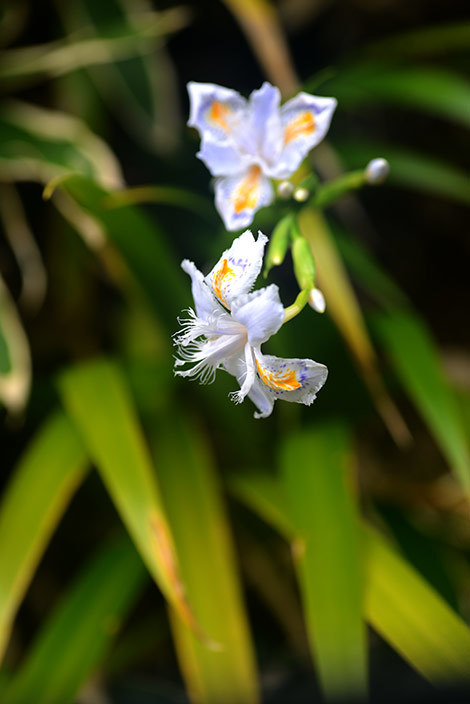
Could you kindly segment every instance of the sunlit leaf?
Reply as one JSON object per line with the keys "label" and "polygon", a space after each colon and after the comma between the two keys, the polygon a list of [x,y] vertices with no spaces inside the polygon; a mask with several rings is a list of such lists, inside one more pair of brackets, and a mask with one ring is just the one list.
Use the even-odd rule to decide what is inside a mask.
{"label": "sunlit leaf", "polygon": [[23,409],[28,398],[31,382],[31,361],[29,344],[21,321],[14,303],[1,277],[0,278],[0,402],[10,411],[15,413]]}
{"label": "sunlit leaf", "polygon": [[193,617],[186,600],[179,574],[172,536],[161,501],[160,492],[133,402],[122,374],[116,365],[105,360],[95,360],[64,372],[59,379],[59,386],[65,406],[81,434],[89,452],[118,511],[144,561],[156,582],[182,618],[194,627]]}
{"label": "sunlit leaf", "polygon": [[396,66],[382,65],[368,61],[367,63],[351,65],[339,69],[337,75],[324,83],[321,89],[322,93],[335,96],[343,108],[354,107],[376,103],[382,103],[416,109],[470,127],[470,112],[468,106],[470,102],[470,83],[461,76],[442,69],[412,66]]}
{"label": "sunlit leaf", "polygon": [[85,124],[78,119],[70,115],[17,101],[3,102],[0,112],[0,174],[4,180],[31,180],[46,183],[54,178],[72,173],[81,173],[89,176],[108,188],[122,187],[122,174],[117,160],[107,145],[87,128]]}
{"label": "sunlit leaf", "polygon": [[72,704],[80,687],[96,668],[146,583],[147,573],[132,543],[127,539],[120,539],[100,550],[90,563],[85,566],[45,623],[5,692],[5,701],[11,704]]}
{"label": "sunlit leaf", "polygon": [[404,657],[424,676],[434,682],[448,681],[454,683],[460,679],[468,679],[470,656],[470,629],[415,570],[404,561],[375,529],[367,527],[365,531],[366,567],[366,595],[365,605],[366,615],[371,625]]}
{"label": "sunlit leaf", "polygon": [[409,439],[409,432],[400,415],[387,393],[378,371],[377,359],[368,334],[358,302],[326,221],[322,213],[307,206],[300,211],[298,221],[301,232],[310,244],[317,266],[317,275],[319,287],[325,294],[327,309],[345,340],[358,364],[364,380],[377,408],[394,439],[400,444],[406,444]]}
{"label": "sunlit leaf", "polygon": [[373,324],[391,360],[403,386],[411,397],[427,423],[449,464],[462,484],[466,492],[470,492],[470,457],[468,439],[453,393],[445,377],[435,344],[424,323],[412,311],[399,310],[374,317]]}
{"label": "sunlit leaf", "polygon": [[353,142],[343,142],[334,144],[346,166],[353,168],[363,165],[373,158],[380,156],[386,158],[390,165],[390,173],[387,179],[387,183],[412,188],[422,192],[443,196],[470,205],[470,179],[469,175],[455,166],[426,155],[380,143],[373,143],[356,138]]}
{"label": "sunlit leaf", "polygon": [[175,419],[174,413],[170,422],[160,424],[155,439],[155,452],[163,498],[175,540],[183,578],[191,604],[207,638],[202,642],[178,619],[172,618],[172,626],[181,667],[193,700],[207,704],[233,704],[258,701],[253,648],[244,607],[226,510],[208,448],[200,432],[182,419]]}
{"label": "sunlit leaf", "polygon": [[0,626],[0,660],[7,644],[14,617],[50,539],[72,496],[83,479],[87,462],[85,449],[74,428],[61,412],[50,419],[38,433],[15,468],[0,505]]}
{"label": "sunlit leaf", "polygon": [[364,695],[367,689],[367,656],[365,627],[362,619],[363,601],[363,568],[360,544],[360,531],[355,498],[352,491],[351,460],[351,440],[345,427],[337,422],[304,430],[287,437],[281,452],[281,483],[284,490],[287,512],[295,526],[298,549],[295,555],[307,627],[315,662],[325,695],[333,700],[346,695]]}

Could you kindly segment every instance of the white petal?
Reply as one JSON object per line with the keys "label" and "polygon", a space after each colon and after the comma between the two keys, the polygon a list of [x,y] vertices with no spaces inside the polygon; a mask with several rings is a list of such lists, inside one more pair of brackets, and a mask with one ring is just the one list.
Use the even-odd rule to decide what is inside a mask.
{"label": "white petal", "polygon": [[257,347],[267,340],[281,328],[285,315],[284,309],[279,297],[278,287],[273,284],[265,288],[249,293],[240,295],[233,299],[231,306],[232,317],[247,329],[248,341],[252,346]]}
{"label": "white petal", "polygon": [[327,132],[337,103],[336,99],[315,96],[301,92],[294,98],[286,103],[281,109],[281,116],[283,132],[283,148],[275,167],[268,175],[278,178],[286,178],[296,171],[311,149],[323,139]]}
{"label": "white petal", "polygon": [[262,207],[270,204],[275,196],[270,180],[263,176],[261,169],[258,165],[253,165],[244,173],[234,176],[219,178],[215,184],[216,206],[228,231],[239,230],[251,224],[255,212]]}
{"label": "white petal", "polygon": [[237,174],[247,169],[250,163],[250,157],[242,153],[233,142],[228,142],[221,143],[212,139],[206,138],[202,142],[200,151],[196,155],[199,159],[203,161],[213,176],[227,176]]}
{"label": "white petal", "polygon": [[196,310],[197,316],[205,321],[221,308],[214,295],[211,288],[205,281],[203,275],[191,261],[187,260],[183,260],[180,267],[191,277],[192,283],[192,293]]}
{"label": "white petal", "polygon": [[234,240],[230,248],[224,252],[218,262],[205,279],[219,301],[229,308],[233,299],[241,294],[249,292],[261,270],[263,258],[264,248],[268,238],[259,231],[256,242],[251,232],[248,230]]}
{"label": "white petal", "polygon": [[187,124],[197,129],[203,139],[208,138],[221,143],[231,141],[234,130],[239,123],[245,119],[247,105],[245,99],[233,90],[213,84],[191,82],[187,85],[190,101],[190,116]]}
{"label": "white petal", "polygon": [[[259,413],[254,414],[255,418],[263,418],[267,417],[271,414],[275,399],[268,393],[269,389],[265,391],[266,387],[260,382],[258,377],[255,374],[251,387],[248,392],[248,398],[259,408]],[[227,372],[236,378],[242,389],[247,376],[247,369],[246,360],[244,355],[243,355],[226,360],[223,365]]]}
{"label": "white petal", "polygon": [[256,152],[266,163],[275,163],[279,156],[283,143],[283,136],[280,111],[280,100],[281,98],[279,89],[265,81],[260,89],[252,92],[250,96],[248,109],[249,113],[249,129],[252,134],[257,146]]}
{"label": "white petal", "polygon": [[255,350],[256,363],[258,378],[264,390],[273,398],[310,405],[316,399],[316,394],[325,383],[328,373],[327,367],[309,359],[284,359],[269,355],[263,355],[259,350]]}

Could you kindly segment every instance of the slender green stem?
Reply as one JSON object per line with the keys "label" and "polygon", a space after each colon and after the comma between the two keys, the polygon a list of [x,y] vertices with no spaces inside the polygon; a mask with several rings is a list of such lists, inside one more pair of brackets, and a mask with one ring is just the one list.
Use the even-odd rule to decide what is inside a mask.
{"label": "slender green stem", "polygon": [[292,319],[300,313],[308,302],[309,295],[310,293],[310,289],[306,289],[301,291],[300,291],[294,303],[285,309],[284,323]]}

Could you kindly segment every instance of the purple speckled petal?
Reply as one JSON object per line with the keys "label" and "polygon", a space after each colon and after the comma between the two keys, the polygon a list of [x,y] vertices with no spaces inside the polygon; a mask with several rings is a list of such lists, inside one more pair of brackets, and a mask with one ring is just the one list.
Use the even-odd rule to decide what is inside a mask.
{"label": "purple speckled petal", "polygon": [[237,296],[249,292],[261,270],[264,250],[268,238],[260,231],[256,241],[249,229],[234,240],[230,248],[224,251],[218,262],[205,279],[219,301],[227,307],[231,306],[232,302]]}

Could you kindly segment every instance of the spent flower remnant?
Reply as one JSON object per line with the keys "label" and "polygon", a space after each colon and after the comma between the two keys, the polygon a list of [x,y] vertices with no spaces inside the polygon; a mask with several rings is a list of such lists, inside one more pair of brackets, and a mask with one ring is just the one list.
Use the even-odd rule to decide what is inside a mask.
{"label": "spent flower remnant", "polygon": [[216,370],[222,368],[237,378],[241,390],[231,393],[231,399],[240,404],[247,395],[258,408],[255,418],[267,417],[271,414],[275,400],[279,399],[310,405],[325,382],[328,372],[327,367],[309,359],[285,359],[261,353],[261,345],[281,328],[285,315],[277,287],[273,284],[255,291],[251,290],[260,271],[267,237],[260,232],[256,241],[250,231],[246,231],[236,239],[207,276],[203,275],[191,261],[183,260],[182,269],[191,276],[195,311],[189,308],[187,319],[178,319],[183,329],[174,335],[179,355],[175,363],[176,367],[192,364],[189,368],[175,370],[176,375],[199,379],[203,384],[215,379]]}
{"label": "spent flower remnant", "polygon": [[201,136],[201,148],[197,155],[206,165],[215,178],[215,198],[216,206],[228,230],[239,230],[249,225],[258,209],[271,203],[275,197],[270,179],[287,179],[296,171],[311,149],[317,145],[327,133],[337,102],[334,98],[320,97],[302,92],[280,107],[280,91],[266,81],[259,90],[253,91],[247,101],[234,90],[207,83],[189,82],[188,87],[190,102],[190,117],[187,125],[197,128]]}

